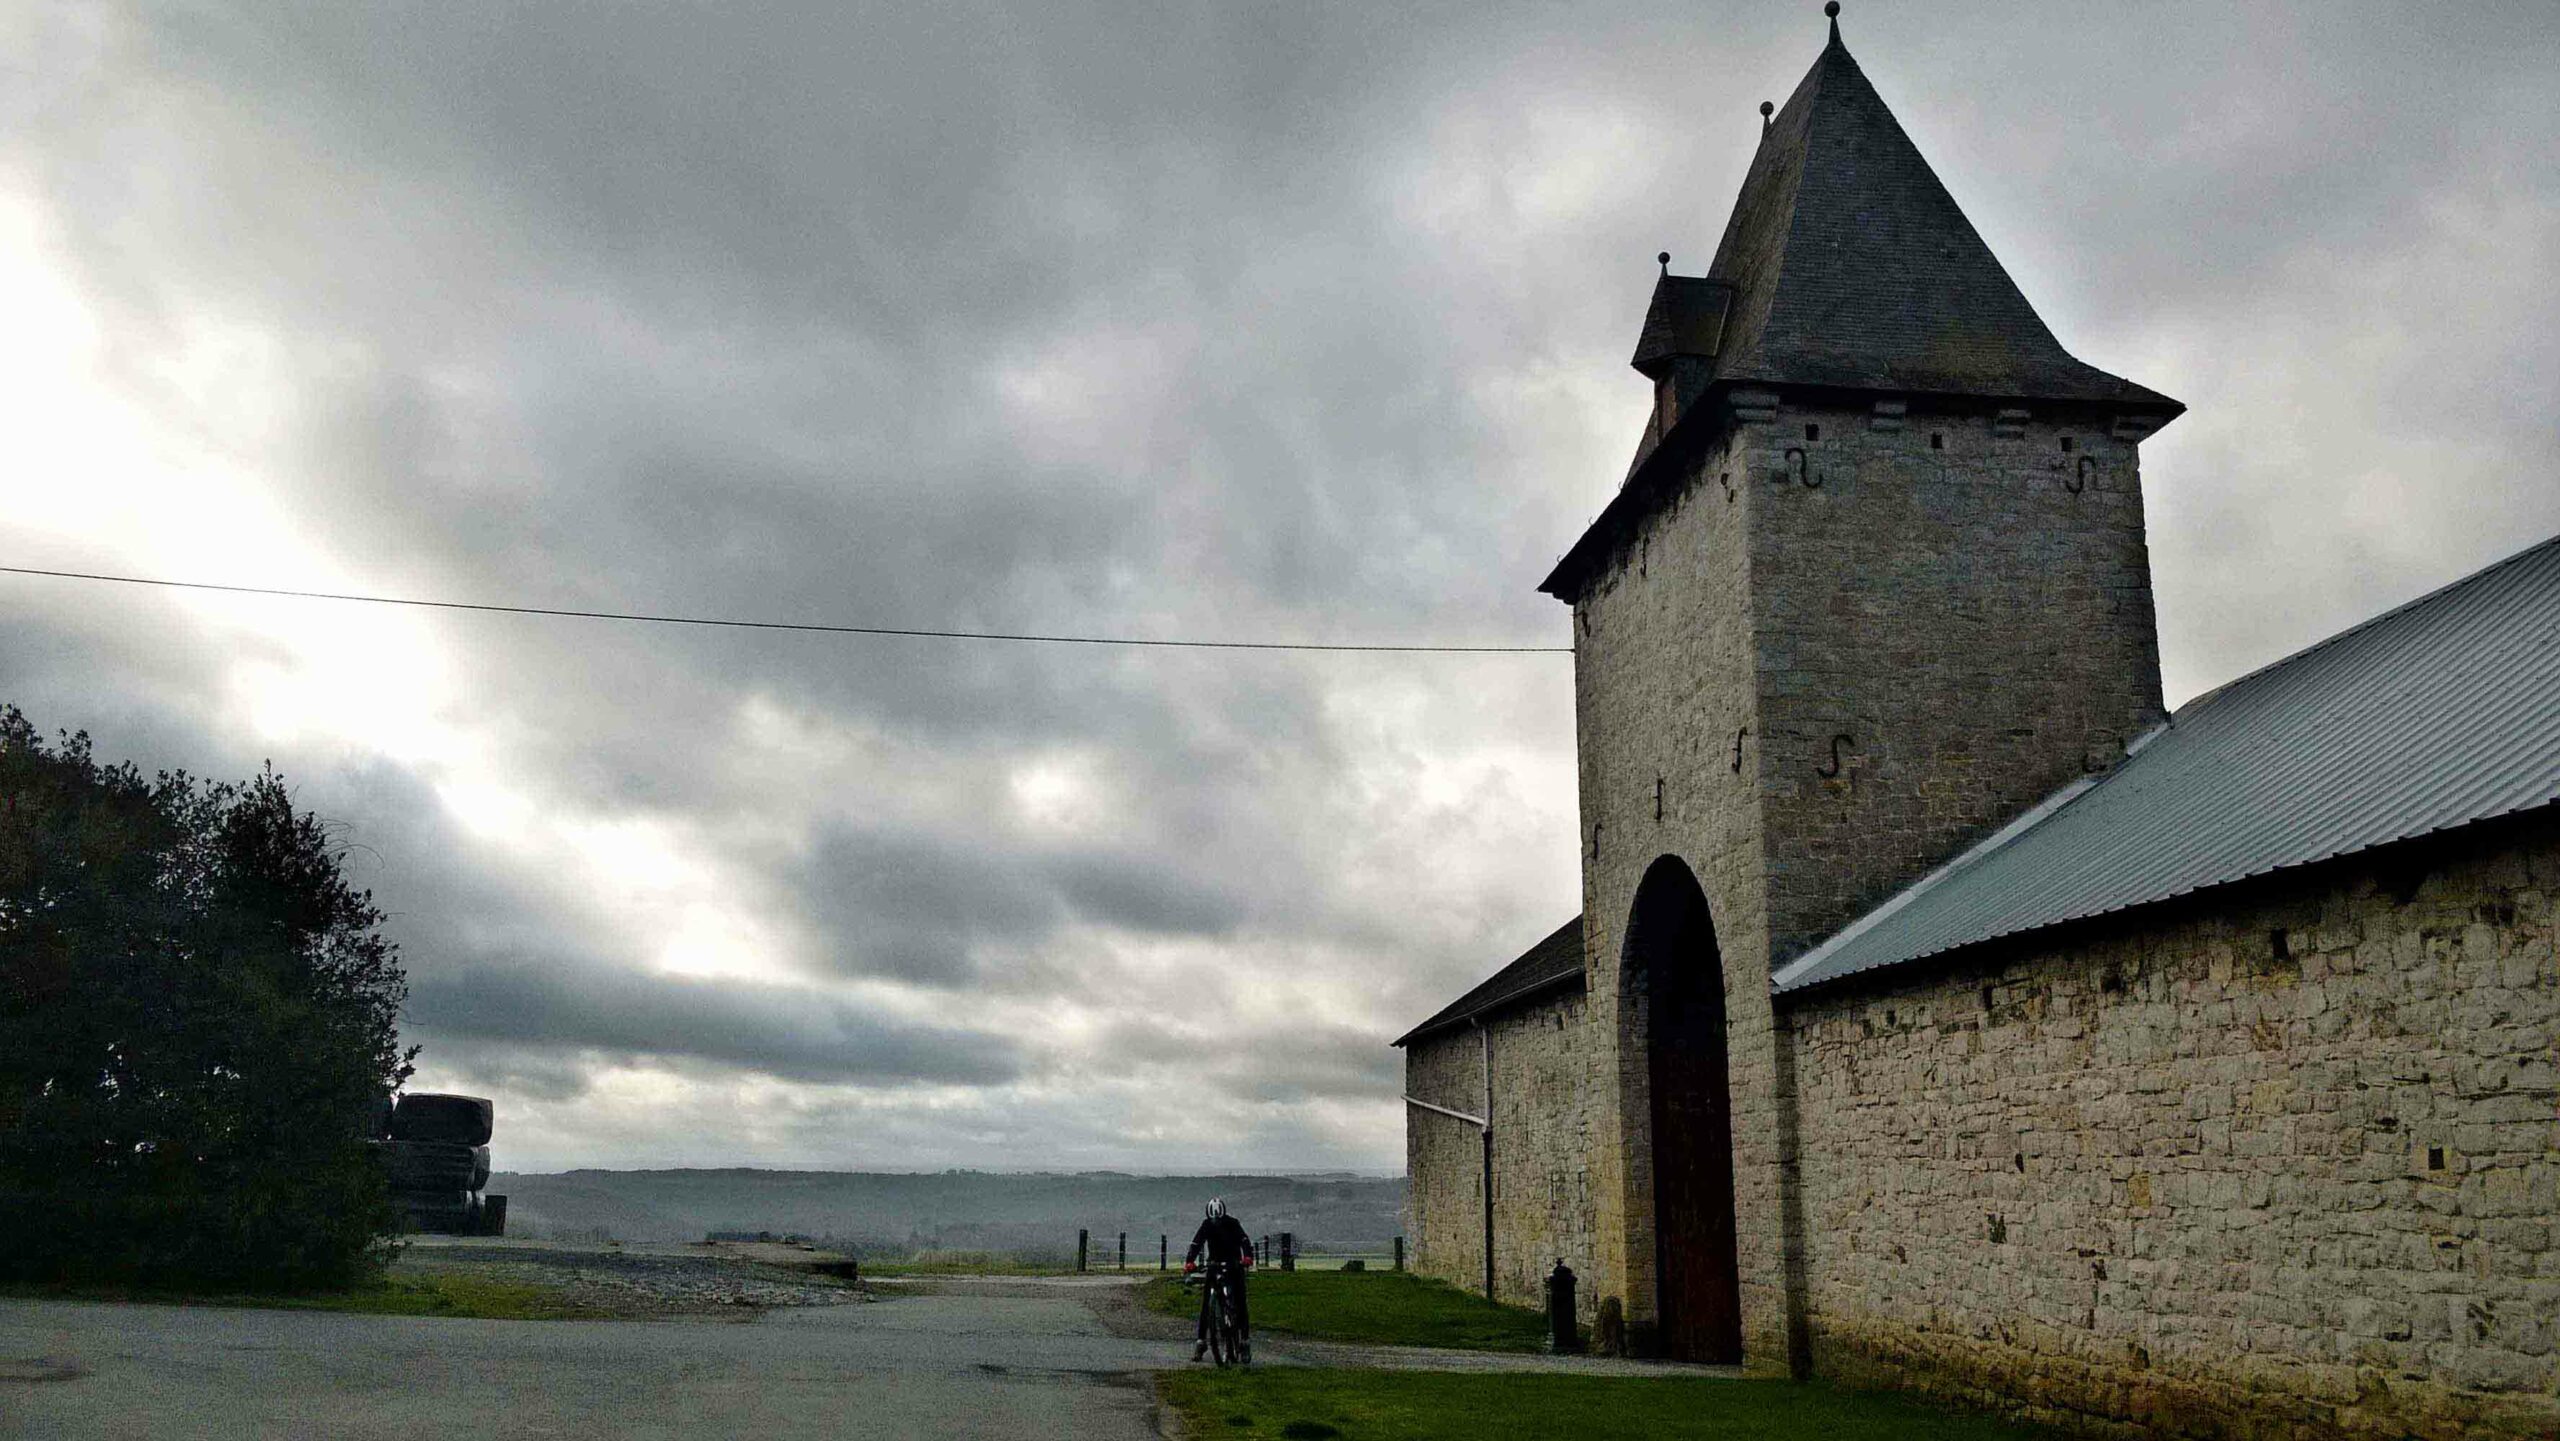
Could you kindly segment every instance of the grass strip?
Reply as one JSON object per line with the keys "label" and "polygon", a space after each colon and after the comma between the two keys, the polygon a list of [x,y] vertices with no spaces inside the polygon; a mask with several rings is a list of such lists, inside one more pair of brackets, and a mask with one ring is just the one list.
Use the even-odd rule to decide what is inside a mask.
{"label": "grass strip", "polygon": [[1778,1381],[1596,1376],[1540,1373],[1442,1373],[1283,1368],[1233,1368],[1165,1373],[1157,1379],[1161,1396],[1181,1417],[1184,1435],[1199,1441],[1483,1441],[1487,1437],[1570,1436],[1579,1441],[1697,1441],[1702,1438],[1768,1441],[2053,1441],[2060,1433],[1983,1417],[1945,1412],[1908,1398]]}
{"label": "grass strip", "polygon": [[[1436,1280],[1399,1272],[1284,1272],[1255,1270],[1249,1283],[1250,1316],[1255,1329],[1351,1343],[1435,1347],[1466,1350],[1525,1352],[1544,1350],[1547,1326],[1541,1312],[1496,1304]],[[1151,1310],[1187,1318],[1197,1314],[1198,1297],[1173,1278],[1149,1284],[1143,1300]]]}

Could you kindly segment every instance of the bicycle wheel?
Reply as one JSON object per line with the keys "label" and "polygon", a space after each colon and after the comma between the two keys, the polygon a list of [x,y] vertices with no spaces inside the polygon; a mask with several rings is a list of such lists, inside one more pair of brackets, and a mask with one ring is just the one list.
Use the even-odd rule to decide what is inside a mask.
{"label": "bicycle wheel", "polygon": [[1214,1280],[1209,1284],[1207,1336],[1212,1359],[1215,1365],[1222,1367],[1230,1364],[1231,1342],[1228,1314],[1223,1290]]}
{"label": "bicycle wheel", "polygon": [[1235,1365],[1250,1365],[1249,1346],[1234,1312],[1231,1308],[1222,1308],[1220,1321],[1227,1334],[1226,1350]]}

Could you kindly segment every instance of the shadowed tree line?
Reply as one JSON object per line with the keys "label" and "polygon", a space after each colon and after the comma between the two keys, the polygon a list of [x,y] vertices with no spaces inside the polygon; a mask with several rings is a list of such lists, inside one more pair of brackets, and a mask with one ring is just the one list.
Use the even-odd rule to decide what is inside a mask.
{"label": "shadowed tree line", "polygon": [[298,809],[273,767],[240,784],[98,762],[84,732],[49,744],[14,706],[0,709],[0,1237],[0,1277],[266,1286],[336,1285],[378,1267],[395,1220],[371,1146],[382,1098],[411,1071],[395,1029],[406,982],[369,894],[346,883],[342,850],[319,819]]}

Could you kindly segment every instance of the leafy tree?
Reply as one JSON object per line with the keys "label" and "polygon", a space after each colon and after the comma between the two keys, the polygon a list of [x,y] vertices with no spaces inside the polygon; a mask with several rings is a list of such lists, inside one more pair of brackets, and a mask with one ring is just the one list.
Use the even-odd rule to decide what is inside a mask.
{"label": "leafy tree", "polygon": [[0,1275],[288,1286],[344,1282],[378,1264],[395,1220],[371,1145],[380,1100],[411,1072],[395,1028],[407,983],[369,896],[345,882],[339,848],[317,817],[298,811],[272,765],[246,784],[208,783],[175,771],[147,780],[130,764],[100,765],[84,732],[50,747],[15,707],[0,708],[0,1237]]}

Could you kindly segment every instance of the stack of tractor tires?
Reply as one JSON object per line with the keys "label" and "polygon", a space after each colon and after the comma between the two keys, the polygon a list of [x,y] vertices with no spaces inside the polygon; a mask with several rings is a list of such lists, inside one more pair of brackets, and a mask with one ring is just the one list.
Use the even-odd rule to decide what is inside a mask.
{"label": "stack of tractor tires", "polygon": [[415,1092],[399,1098],[389,1110],[380,1152],[393,1196],[410,1230],[465,1235],[503,1235],[507,1198],[483,1195],[491,1174],[488,1144],[493,1130],[493,1106],[486,1098]]}

